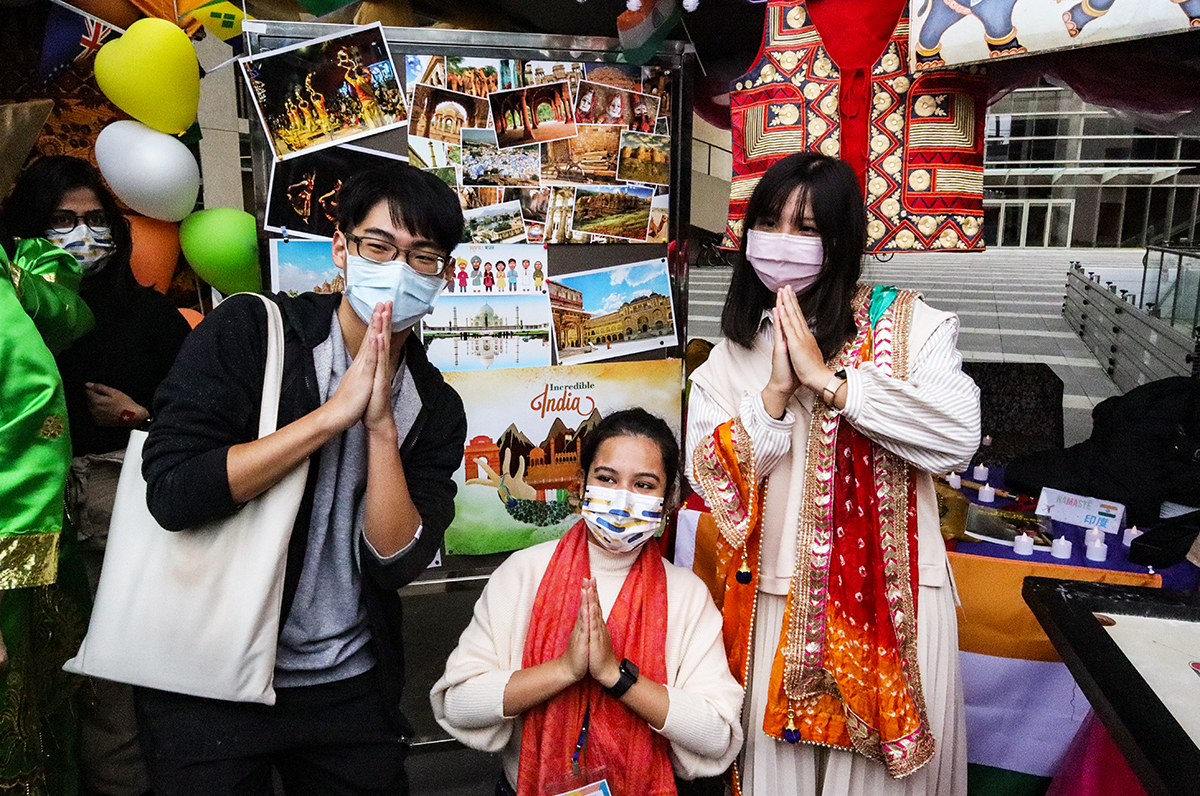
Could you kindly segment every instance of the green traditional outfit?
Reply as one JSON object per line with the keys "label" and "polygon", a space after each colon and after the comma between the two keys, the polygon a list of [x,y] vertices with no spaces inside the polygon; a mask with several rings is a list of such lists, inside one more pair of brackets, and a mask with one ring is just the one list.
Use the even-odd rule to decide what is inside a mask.
{"label": "green traditional outfit", "polygon": [[0,374],[0,570],[0,626],[9,661],[0,672],[0,793],[43,794],[74,794],[77,790],[74,761],[78,727],[71,698],[79,680],[61,671],[62,664],[76,651],[85,629],[87,595],[79,561],[72,562],[69,528],[64,534],[64,495],[71,454],[63,387],[53,355],[87,331],[94,322],[91,313],[77,294],[82,275],[75,259],[42,239],[21,240],[12,261],[0,248]]}

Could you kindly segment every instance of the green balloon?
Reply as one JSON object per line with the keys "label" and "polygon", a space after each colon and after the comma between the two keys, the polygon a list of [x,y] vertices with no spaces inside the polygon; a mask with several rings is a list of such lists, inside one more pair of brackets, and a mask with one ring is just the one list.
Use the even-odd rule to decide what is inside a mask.
{"label": "green balloon", "polygon": [[184,218],[180,225],[180,241],[183,254],[197,275],[225,296],[241,292],[259,292],[262,287],[258,253],[256,219],[252,214],[231,208],[211,208],[195,212]]}

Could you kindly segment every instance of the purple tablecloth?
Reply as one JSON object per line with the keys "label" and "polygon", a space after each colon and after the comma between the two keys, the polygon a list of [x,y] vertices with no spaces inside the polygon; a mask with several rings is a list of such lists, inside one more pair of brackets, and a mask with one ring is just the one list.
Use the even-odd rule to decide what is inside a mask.
{"label": "purple tablecloth", "polygon": [[[1150,568],[1129,562],[1129,549],[1122,544],[1123,533],[1107,534],[1107,559],[1102,562],[1088,560],[1085,556],[1084,536],[1086,528],[1054,520],[1054,536],[1065,536],[1072,541],[1071,557],[1067,559],[1055,559],[1049,551],[1036,548],[1031,556],[1016,555],[1011,547],[998,543],[979,541],[958,541],[955,550],[961,553],[999,558],[1036,561],[1040,563],[1069,565],[1141,573],[1151,572]],[[1200,586],[1200,570],[1189,562],[1185,561],[1168,568],[1151,570],[1161,576],[1163,588],[1194,591]],[[1012,500],[999,498],[991,504],[979,503],[976,489],[964,487],[959,491],[971,502],[999,509],[1013,509],[1015,504]],[[1003,469],[992,466],[989,471],[988,483],[998,489],[1003,489]],[[974,480],[969,469],[963,480]]]}

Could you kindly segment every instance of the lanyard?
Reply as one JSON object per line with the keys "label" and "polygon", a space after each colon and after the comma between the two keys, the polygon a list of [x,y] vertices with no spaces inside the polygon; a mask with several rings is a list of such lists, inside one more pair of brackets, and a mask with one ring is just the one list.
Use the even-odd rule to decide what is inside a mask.
{"label": "lanyard", "polygon": [[572,772],[574,776],[579,776],[581,772],[580,764],[581,756],[586,750],[590,719],[590,702],[586,708],[581,729],[574,752],[572,756]]}

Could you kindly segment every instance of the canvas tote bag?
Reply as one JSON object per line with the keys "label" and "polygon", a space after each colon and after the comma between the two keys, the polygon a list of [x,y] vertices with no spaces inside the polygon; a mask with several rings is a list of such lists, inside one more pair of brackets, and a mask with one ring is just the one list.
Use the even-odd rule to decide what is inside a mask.
{"label": "canvas tote bag", "polygon": [[[171,692],[240,702],[275,703],[273,680],[288,542],[305,487],[309,463],[306,459],[282,480],[229,517],[177,533],[161,529],[147,508],[146,485],[141,469],[146,432],[133,430],[122,467],[99,586],[87,633],[78,654],[63,666],[67,671]],[[283,369],[284,336],[281,313],[273,301],[261,296],[268,311],[268,342],[258,437],[275,432]]]}

